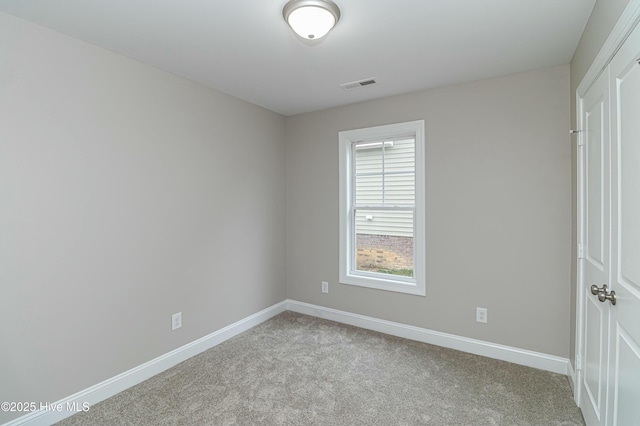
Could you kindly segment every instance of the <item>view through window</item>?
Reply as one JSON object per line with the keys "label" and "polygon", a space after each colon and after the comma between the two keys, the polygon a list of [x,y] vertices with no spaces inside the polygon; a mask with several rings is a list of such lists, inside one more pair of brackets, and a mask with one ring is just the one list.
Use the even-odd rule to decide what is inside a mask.
{"label": "view through window", "polygon": [[355,176],[354,204],[355,234],[355,266],[357,270],[413,277],[414,249],[413,241],[415,201],[415,138],[406,138],[397,140],[357,142],[352,145]]}

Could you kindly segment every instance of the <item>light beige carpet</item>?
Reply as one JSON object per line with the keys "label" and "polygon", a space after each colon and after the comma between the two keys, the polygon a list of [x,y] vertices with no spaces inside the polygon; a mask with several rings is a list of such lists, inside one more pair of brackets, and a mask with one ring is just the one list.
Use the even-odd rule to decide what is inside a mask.
{"label": "light beige carpet", "polygon": [[410,425],[551,425],[564,426],[584,424],[579,410],[573,401],[567,377],[561,375],[382,334],[290,312],[285,312],[250,330],[172,368],[93,407],[88,411],[64,420],[61,425]]}

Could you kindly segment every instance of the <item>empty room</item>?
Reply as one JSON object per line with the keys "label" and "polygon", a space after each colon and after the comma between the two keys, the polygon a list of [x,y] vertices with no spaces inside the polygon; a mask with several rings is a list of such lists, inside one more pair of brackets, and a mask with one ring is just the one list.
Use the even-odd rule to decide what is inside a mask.
{"label": "empty room", "polygon": [[640,0],[397,0],[246,0],[242,1],[46,0],[0,0],[0,314],[0,425],[546,425],[631,426],[640,424],[640,73]]}

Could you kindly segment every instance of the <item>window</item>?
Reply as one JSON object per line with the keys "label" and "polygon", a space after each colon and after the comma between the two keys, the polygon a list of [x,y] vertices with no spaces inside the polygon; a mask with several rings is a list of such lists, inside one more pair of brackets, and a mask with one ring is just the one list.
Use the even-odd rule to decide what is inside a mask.
{"label": "window", "polygon": [[340,232],[340,283],[420,295],[425,295],[425,181],[424,120],[339,132]]}

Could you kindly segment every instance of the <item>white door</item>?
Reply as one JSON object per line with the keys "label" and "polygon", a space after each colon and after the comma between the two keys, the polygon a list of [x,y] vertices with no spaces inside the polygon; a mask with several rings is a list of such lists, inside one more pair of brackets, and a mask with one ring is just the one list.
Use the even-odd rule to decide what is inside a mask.
{"label": "white door", "polygon": [[580,406],[588,426],[605,425],[606,409],[607,348],[609,327],[609,306],[600,302],[590,289],[593,284],[600,287],[608,283],[610,269],[609,248],[610,234],[609,229],[610,205],[609,164],[609,81],[608,74],[606,70],[596,81],[581,101],[582,127],[582,156],[583,250],[582,266],[583,270],[584,336],[583,340],[581,397]]}
{"label": "white door", "polygon": [[581,152],[581,194],[583,245],[583,258],[581,262],[582,289],[583,335],[581,356],[582,372],[580,383],[580,406],[588,426],[617,426],[640,425],[640,25],[632,33],[606,69],[580,101],[583,146]]}
{"label": "white door", "polygon": [[607,424],[616,426],[640,425],[640,26],[637,26],[610,64],[611,128],[611,269],[610,287],[617,297],[617,303],[610,307],[610,354],[608,380],[608,405]]}

